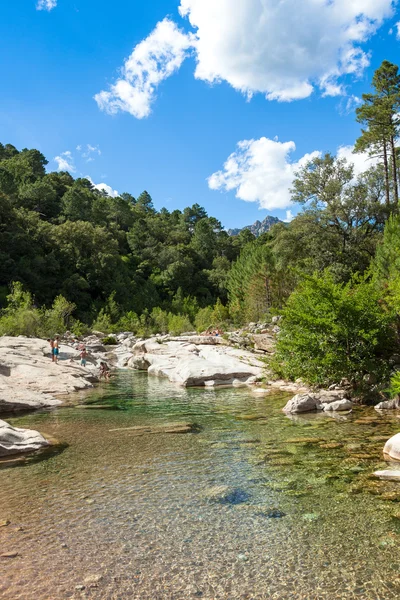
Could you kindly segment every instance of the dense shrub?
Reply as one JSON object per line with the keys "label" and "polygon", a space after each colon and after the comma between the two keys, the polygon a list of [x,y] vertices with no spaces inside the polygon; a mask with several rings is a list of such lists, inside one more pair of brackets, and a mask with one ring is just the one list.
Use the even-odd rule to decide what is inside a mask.
{"label": "dense shrub", "polygon": [[330,273],[326,271],[321,275],[305,276],[299,286],[289,299],[285,308],[282,312],[281,331],[278,338],[276,353],[272,362],[272,367],[280,376],[293,380],[300,378],[311,384],[324,386],[337,382],[342,378],[348,378],[356,386],[361,386],[365,374],[374,374],[378,380],[387,380],[389,373],[388,359],[395,346],[395,338],[392,313],[382,309],[379,290],[375,285],[364,280],[345,284],[337,284]]}

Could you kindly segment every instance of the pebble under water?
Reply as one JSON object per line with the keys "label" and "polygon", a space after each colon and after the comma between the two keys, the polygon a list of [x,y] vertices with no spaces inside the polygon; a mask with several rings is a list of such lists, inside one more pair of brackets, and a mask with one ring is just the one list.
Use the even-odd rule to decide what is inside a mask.
{"label": "pebble under water", "polygon": [[[281,412],[288,395],[257,398],[248,389],[183,389],[143,373],[120,371],[115,378],[84,397],[86,402],[109,407],[104,410],[66,407],[8,419],[12,425],[36,429],[69,445],[56,452],[31,456],[24,461],[0,465],[0,559],[0,599],[49,600],[88,598],[117,600],[264,599],[385,599],[400,598],[400,483],[376,481],[371,475],[376,469],[385,467],[382,454],[383,442],[400,429],[397,413],[379,415],[373,408],[361,408],[346,416],[307,415],[289,418]],[[109,431],[121,427],[191,421],[200,427],[194,433],[138,436],[129,431]]]}

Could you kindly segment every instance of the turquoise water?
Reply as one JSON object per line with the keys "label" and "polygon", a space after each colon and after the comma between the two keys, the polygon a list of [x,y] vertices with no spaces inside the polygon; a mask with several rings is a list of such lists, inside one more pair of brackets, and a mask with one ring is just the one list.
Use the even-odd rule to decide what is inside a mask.
{"label": "turquoise water", "polygon": [[[115,379],[81,398],[87,403],[107,405],[109,409],[62,408],[11,419],[12,424],[37,429],[67,444],[65,448],[51,455],[40,455],[0,471],[0,521],[11,521],[0,529],[0,554],[19,552],[17,557],[0,558],[0,598],[51,600],[67,598],[122,599],[294,599],[344,598],[387,599],[400,597],[400,559],[397,550],[400,539],[400,485],[376,481],[370,474],[385,465],[382,456],[383,441],[400,429],[396,414],[380,416],[372,409],[362,409],[338,420],[317,414],[290,420],[280,411],[288,396],[256,398],[247,389],[187,390],[137,372],[121,371]],[[172,422],[191,422],[200,425],[197,433],[143,435],[112,429]]]}

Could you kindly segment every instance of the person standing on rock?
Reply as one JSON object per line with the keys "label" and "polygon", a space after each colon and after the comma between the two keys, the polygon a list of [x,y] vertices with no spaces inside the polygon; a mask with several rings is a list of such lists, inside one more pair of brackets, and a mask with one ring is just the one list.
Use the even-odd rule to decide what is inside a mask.
{"label": "person standing on rock", "polygon": [[80,362],[81,366],[86,367],[87,352],[85,347],[84,346],[80,353],[81,362],[80,360]]}
{"label": "person standing on rock", "polygon": [[59,336],[56,336],[54,340],[53,353],[54,357],[54,361],[57,365],[58,361],[59,353]]}
{"label": "person standing on rock", "polygon": [[54,354],[54,340],[49,338],[49,339],[46,340],[49,342],[51,350],[51,355],[52,361],[53,363],[55,359]]}

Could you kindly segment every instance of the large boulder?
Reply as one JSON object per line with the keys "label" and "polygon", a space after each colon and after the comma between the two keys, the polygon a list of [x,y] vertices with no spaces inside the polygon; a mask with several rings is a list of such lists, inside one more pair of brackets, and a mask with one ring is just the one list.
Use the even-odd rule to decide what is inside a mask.
{"label": "large boulder", "polygon": [[3,457],[15,454],[29,452],[39,450],[50,445],[48,441],[38,432],[33,430],[17,428],[13,427],[4,421],[0,420],[0,457]]}
{"label": "large boulder", "polygon": [[136,343],[132,350],[133,355],[128,362],[129,367],[139,369],[147,369],[149,374],[165,378],[184,387],[203,386],[211,387],[222,386],[228,386],[254,383],[254,378],[261,376],[265,365],[248,352],[237,350],[228,346],[216,344],[195,344],[196,338],[192,336],[180,341],[172,339],[161,341],[154,338]]}
{"label": "large boulder", "polygon": [[375,406],[376,411],[377,410],[394,410],[400,408],[400,404],[399,399],[397,396],[396,398],[389,400],[380,402],[380,403]]}
{"label": "large boulder", "polygon": [[384,455],[389,458],[393,460],[400,461],[400,433],[397,433],[388,440],[385,445],[383,451]]}
{"label": "large boulder", "polygon": [[52,363],[49,352],[49,344],[45,341],[40,339],[20,337],[16,338],[5,336],[0,338],[0,412],[9,412],[55,406],[62,403],[55,397],[91,387],[98,380],[96,374],[97,368],[93,366],[84,368],[79,365],[79,352],[69,347],[61,346],[60,359],[58,364]]}
{"label": "large boulder", "polygon": [[269,353],[274,352],[276,342],[274,336],[267,334],[253,334],[254,348],[257,350],[261,350]]}
{"label": "large boulder", "polygon": [[300,413],[317,411],[322,409],[321,404],[319,400],[319,396],[316,394],[297,394],[290,400],[289,400],[283,409],[283,412],[288,413]]}

